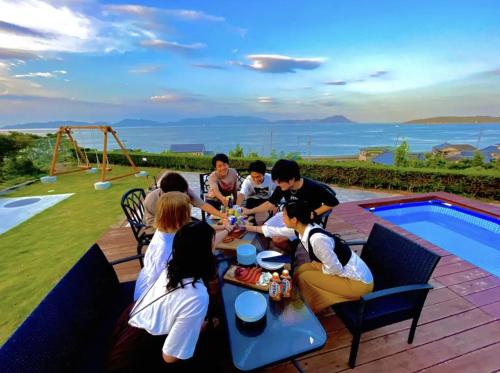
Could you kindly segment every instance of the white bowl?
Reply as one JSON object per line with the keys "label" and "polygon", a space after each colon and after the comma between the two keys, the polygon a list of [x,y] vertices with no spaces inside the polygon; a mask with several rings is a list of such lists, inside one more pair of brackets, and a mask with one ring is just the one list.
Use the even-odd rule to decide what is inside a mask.
{"label": "white bowl", "polygon": [[266,314],[267,308],[267,301],[265,297],[260,293],[256,291],[245,291],[238,296],[235,301],[235,310],[237,317],[243,321],[248,322],[255,322],[261,319]]}
{"label": "white bowl", "polygon": [[257,264],[261,267],[268,270],[276,270],[282,268],[284,265],[284,263],[276,262],[264,262],[262,259],[264,258],[278,256],[283,254],[279,252],[271,250],[261,251],[257,256]]}

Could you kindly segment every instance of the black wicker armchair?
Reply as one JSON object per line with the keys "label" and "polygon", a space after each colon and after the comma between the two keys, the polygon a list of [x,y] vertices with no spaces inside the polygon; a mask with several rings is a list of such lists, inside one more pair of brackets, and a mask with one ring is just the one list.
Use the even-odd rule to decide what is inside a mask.
{"label": "black wicker armchair", "polygon": [[[153,234],[147,231],[148,226],[144,222],[144,207],[143,202],[146,195],[144,190],[140,188],[136,188],[128,191],[122,196],[121,202],[121,206],[125,214],[134,236],[137,242],[137,253],[138,255],[142,254],[142,248],[149,245]],[[140,259],[141,268],[143,264],[142,259]]]}
{"label": "black wicker armchair", "polygon": [[372,272],[374,279],[374,291],[362,297],[359,301],[339,303],[332,306],[338,317],[342,320],[353,336],[349,361],[350,368],[354,368],[360,340],[362,333],[368,331],[405,320],[413,319],[407,343],[412,343],[419,318],[427,295],[432,286],[428,284],[431,275],[439,260],[440,256],[430,251],[413,241],[379,224],[375,224],[363,249],[361,256]]}
{"label": "black wicker armchair", "polygon": [[105,372],[105,360],[109,347],[108,343],[116,320],[126,306],[132,302],[135,281],[120,283],[114,270],[113,265],[141,258],[137,255],[112,262],[108,261],[98,245],[94,244],[62,278],[10,337],[0,349],[0,367],[1,372],[30,373],[76,372]]}

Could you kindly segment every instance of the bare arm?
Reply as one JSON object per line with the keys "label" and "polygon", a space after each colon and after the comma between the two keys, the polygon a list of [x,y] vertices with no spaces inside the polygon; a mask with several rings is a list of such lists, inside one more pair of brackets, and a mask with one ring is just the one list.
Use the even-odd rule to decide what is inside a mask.
{"label": "bare arm", "polygon": [[243,214],[247,215],[270,210],[274,208],[274,205],[268,201],[267,201],[252,209],[242,208]]}
{"label": "bare arm", "polygon": [[241,206],[246,196],[242,193],[238,192],[237,195],[236,204],[239,206]]}
{"label": "bare arm", "polygon": [[263,233],[262,228],[261,226],[255,226],[246,224],[244,227],[246,230],[250,232]]}
{"label": "bare arm", "polygon": [[212,190],[215,197],[225,206],[227,206],[228,202],[224,195],[221,193],[217,185],[211,185]]}
{"label": "bare arm", "polygon": [[315,210],[313,211],[319,216],[320,216],[325,213],[333,209],[333,207],[332,206],[322,205]]}
{"label": "bare arm", "polygon": [[222,213],[214,207],[208,203],[204,203],[200,208],[207,213],[212,215],[217,216],[221,218],[226,218],[227,216],[227,214],[226,213]]}

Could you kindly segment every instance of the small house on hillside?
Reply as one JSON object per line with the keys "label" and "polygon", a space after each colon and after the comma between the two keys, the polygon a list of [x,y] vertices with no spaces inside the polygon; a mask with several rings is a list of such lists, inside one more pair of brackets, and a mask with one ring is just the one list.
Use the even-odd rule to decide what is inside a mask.
{"label": "small house on hillside", "polygon": [[184,154],[200,155],[204,155],[206,152],[204,144],[172,144],[170,147],[170,152]]}
{"label": "small house on hillside", "polygon": [[389,152],[394,150],[394,148],[389,146],[375,146],[371,147],[366,147],[360,148],[358,156],[358,160],[362,161],[366,161],[374,157],[382,154],[386,152]]}
{"label": "small house on hillside", "polygon": [[481,153],[483,157],[483,161],[486,163],[496,160],[496,161],[500,160],[500,143],[497,143],[497,144],[489,146],[485,148],[480,150],[480,154]]}
{"label": "small house on hillside", "polygon": [[[372,159],[372,162],[375,164],[389,165],[390,166],[395,165],[395,152],[393,151],[385,151]],[[410,153],[408,158],[414,159],[425,160],[425,154],[423,153]]]}
{"label": "small house on hillside", "polygon": [[[435,146],[431,149],[433,153],[441,154],[445,160],[458,160],[468,158],[470,152],[477,150],[474,146],[467,144],[450,144],[445,142],[445,143]],[[463,156],[460,155],[463,153]]]}

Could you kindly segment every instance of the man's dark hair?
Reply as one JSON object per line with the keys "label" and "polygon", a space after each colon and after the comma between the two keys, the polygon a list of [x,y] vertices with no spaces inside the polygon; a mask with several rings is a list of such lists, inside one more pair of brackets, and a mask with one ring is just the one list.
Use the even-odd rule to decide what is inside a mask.
{"label": "man's dark hair", "polygon": [[283,182],[287,182],[293,179],[297,181],[301,178],[299,166],[296,162],[292,160],[280,159],[275,164],[272,169],[271,176],[274,181]]}
{"label": "man's dark hair", "polygon": [[285,204],[284,208],[288,217],[290,218],[297,218],[298,221],[304,224],[309,224],[311,221],[311,214],[312,210],[309,204],[302,200],[296,200],[294,201],[290,201]]}
{"label": "man's dark hair", "polygon": [[212,165],[214,169],[217,161],[221,161],[221,162],[229,164],[229,159],[227,155],[222,153],[217,153],[212,159]]}
{"label": "man's dark hair", "polygon": [[266,171],[266,166],[264,162],[260,160],[258,160],[250,163],[248,171],[251,173],[252,172],[256,172],[261,174],[264,175]]}
{"label": "man's dark hair", "polygon": [[174,172],[170,172],[163,177],[160,182],[160,186],[161,190],[165,193],[169,192],[176,191],[184,193],[188,191],[188,184],[184,177],[179,174]]}
{"label": "man's dark hair", "polygon": [[174,237],[172,247],[172,259],[167,263],[168,278],[167,289],[170,290],[182,285],[182,280],[186,278],[193,278],[194,282],[202,279],[206,286],[216,276],[216,262],[212,252],[212,246],[215,235],[215,230],[206,222],[200,221],[186,224],[177,231]]}

